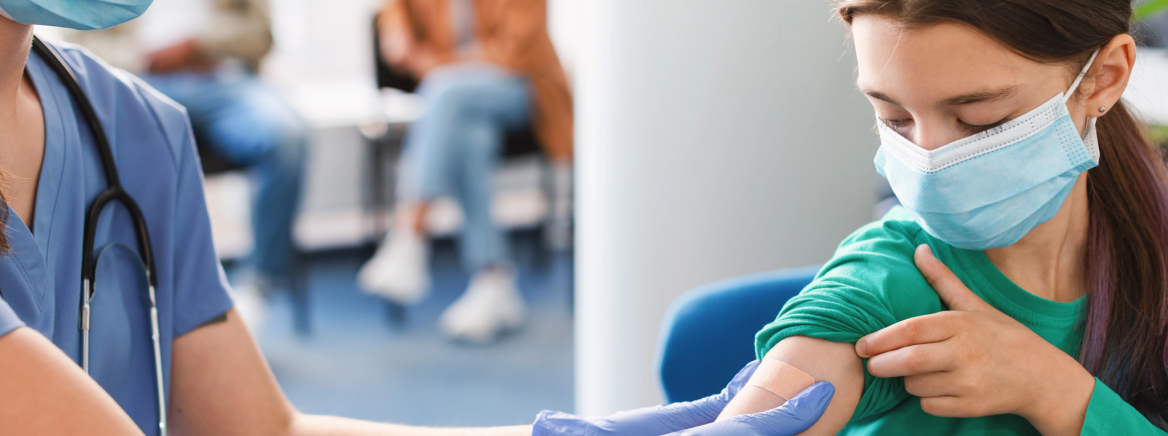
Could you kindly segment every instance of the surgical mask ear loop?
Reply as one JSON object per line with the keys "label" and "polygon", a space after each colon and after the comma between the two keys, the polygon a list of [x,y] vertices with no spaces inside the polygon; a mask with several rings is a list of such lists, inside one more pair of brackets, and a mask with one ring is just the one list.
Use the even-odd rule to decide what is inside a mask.
{"label": "surgical mask ear loop", "polygon": [[1099,53],[1100,49],[1095,50],[1086,64],[1073,82],[1063,99],[1063,104],[1065,105],[1075,93],[1078,87]]}
{"label": "surgical mask ear loop", "polygon": [[[1086,128],[1082,136],[1093,159],[1098,162],[1100,158],[1100,153],[1098,149],[1097,139],[1088,139],[1093,137],[1093,131],[1098,117],[1092,117],[1088,115],[1086,121]],[[1074,94],[1083,79],[1099,53],[1101,49],[1096,49],[1091,56],[1088,61],[1074,81],[1063,99],[1064,106]],[[1105,109],[1100,106],[1100,113],[1104,113]],[[1068,113],[1070,108],[1067,105]]]}

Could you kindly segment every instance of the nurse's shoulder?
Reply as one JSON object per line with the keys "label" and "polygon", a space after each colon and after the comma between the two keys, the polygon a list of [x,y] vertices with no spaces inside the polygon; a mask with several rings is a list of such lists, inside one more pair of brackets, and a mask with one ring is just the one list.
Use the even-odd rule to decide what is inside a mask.
{"label": "nurse's shoulder", "polygon": [[136,76],[124,70],[111,66],[83,47],[69,43],[56,42],[52,44],[72,71],[81,87],[85,92],[107,131],[116,155],[119,146],[136,143],[144,143],[156,146],[161,141],[169,146],[169,153],[177,167],[183,155],[183,147],[189,146],[191,131],[188,115],[185,108],[151,87]]}

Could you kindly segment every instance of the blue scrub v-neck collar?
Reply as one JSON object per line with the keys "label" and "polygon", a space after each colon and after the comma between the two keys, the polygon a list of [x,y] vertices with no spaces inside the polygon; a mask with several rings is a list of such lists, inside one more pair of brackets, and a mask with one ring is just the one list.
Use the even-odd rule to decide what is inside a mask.
{"label": "blue scrub v-neck collar", "polygon": [[46,294],[50,290],[48,267],[45,252],[22,219],[9,206],[5,205],[9,218],[6,224],[8,241],[10,245],[10,254],[5,257],[16,263],[20,266],[13,270],[24,283],[24,289],[28,289],[37,313],[44,313],[47,309],[45,300]]}
{"label": "blue scrub v-neck collar", "polygon": [[54,86],[60,81],[37,54],[31,53],[26,62],[26,70],[33,83],[42,107],[45,133],[44,153],[36,193],[33,228],[25,227],[24,231],[31,231],[43,254],[47,255],[53,233],[53,228],[58,200],[61,194],[61,186],[64,181],[64,166],[67,141],[79,140],[76,122],[66,122],[65,120],[76,120],[71,100],[64,86]]}

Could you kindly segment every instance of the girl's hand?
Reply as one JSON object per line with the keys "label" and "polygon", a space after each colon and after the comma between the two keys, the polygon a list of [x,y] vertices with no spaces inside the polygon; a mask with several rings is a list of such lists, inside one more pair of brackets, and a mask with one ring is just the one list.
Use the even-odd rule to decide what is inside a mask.
{"label": "girl's hand", "polygon": [[856,353],[862,357],[869,357],[868,371],[876,377],[903,377],[908,392],[921,398],[920,404],[925,413],[945,417],[980,417],[998,414],[1015,414],[1026,418],[1044,435],[1079,434],[1095,382],[1093,376],[1073,358],[1037,335],[1027,327],[989,305],[966,287],[945,265],[935,258],[928,245],[920,245],[915,252],[916,265],[950,310],[905,320],[862,338],[856,344]]}

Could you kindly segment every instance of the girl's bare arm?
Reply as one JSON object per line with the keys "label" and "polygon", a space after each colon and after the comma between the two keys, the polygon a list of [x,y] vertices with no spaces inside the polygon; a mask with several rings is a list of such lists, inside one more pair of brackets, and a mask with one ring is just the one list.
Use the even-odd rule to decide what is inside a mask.
{"label": "girl's bare arm", "polygon": [[[818,422],[803,434],[808,435],[836,435],[851,418],[862,394],[864,375],[864,370],[861,358],[856,355],[852,344],[832,342],[826,340],[795,336],[782,340],[766,354],[763,360],[778,360],[791,365],[819,381],[828,380],[835,386],[835,394],[827,410]],[[766,389],[758,386],[747,386],[733,399],[720,419],[734,415],[766,410],[782,405],[787,400]],[[750,384],[764,384],[762,378],[766,376],[756,372]]]}

